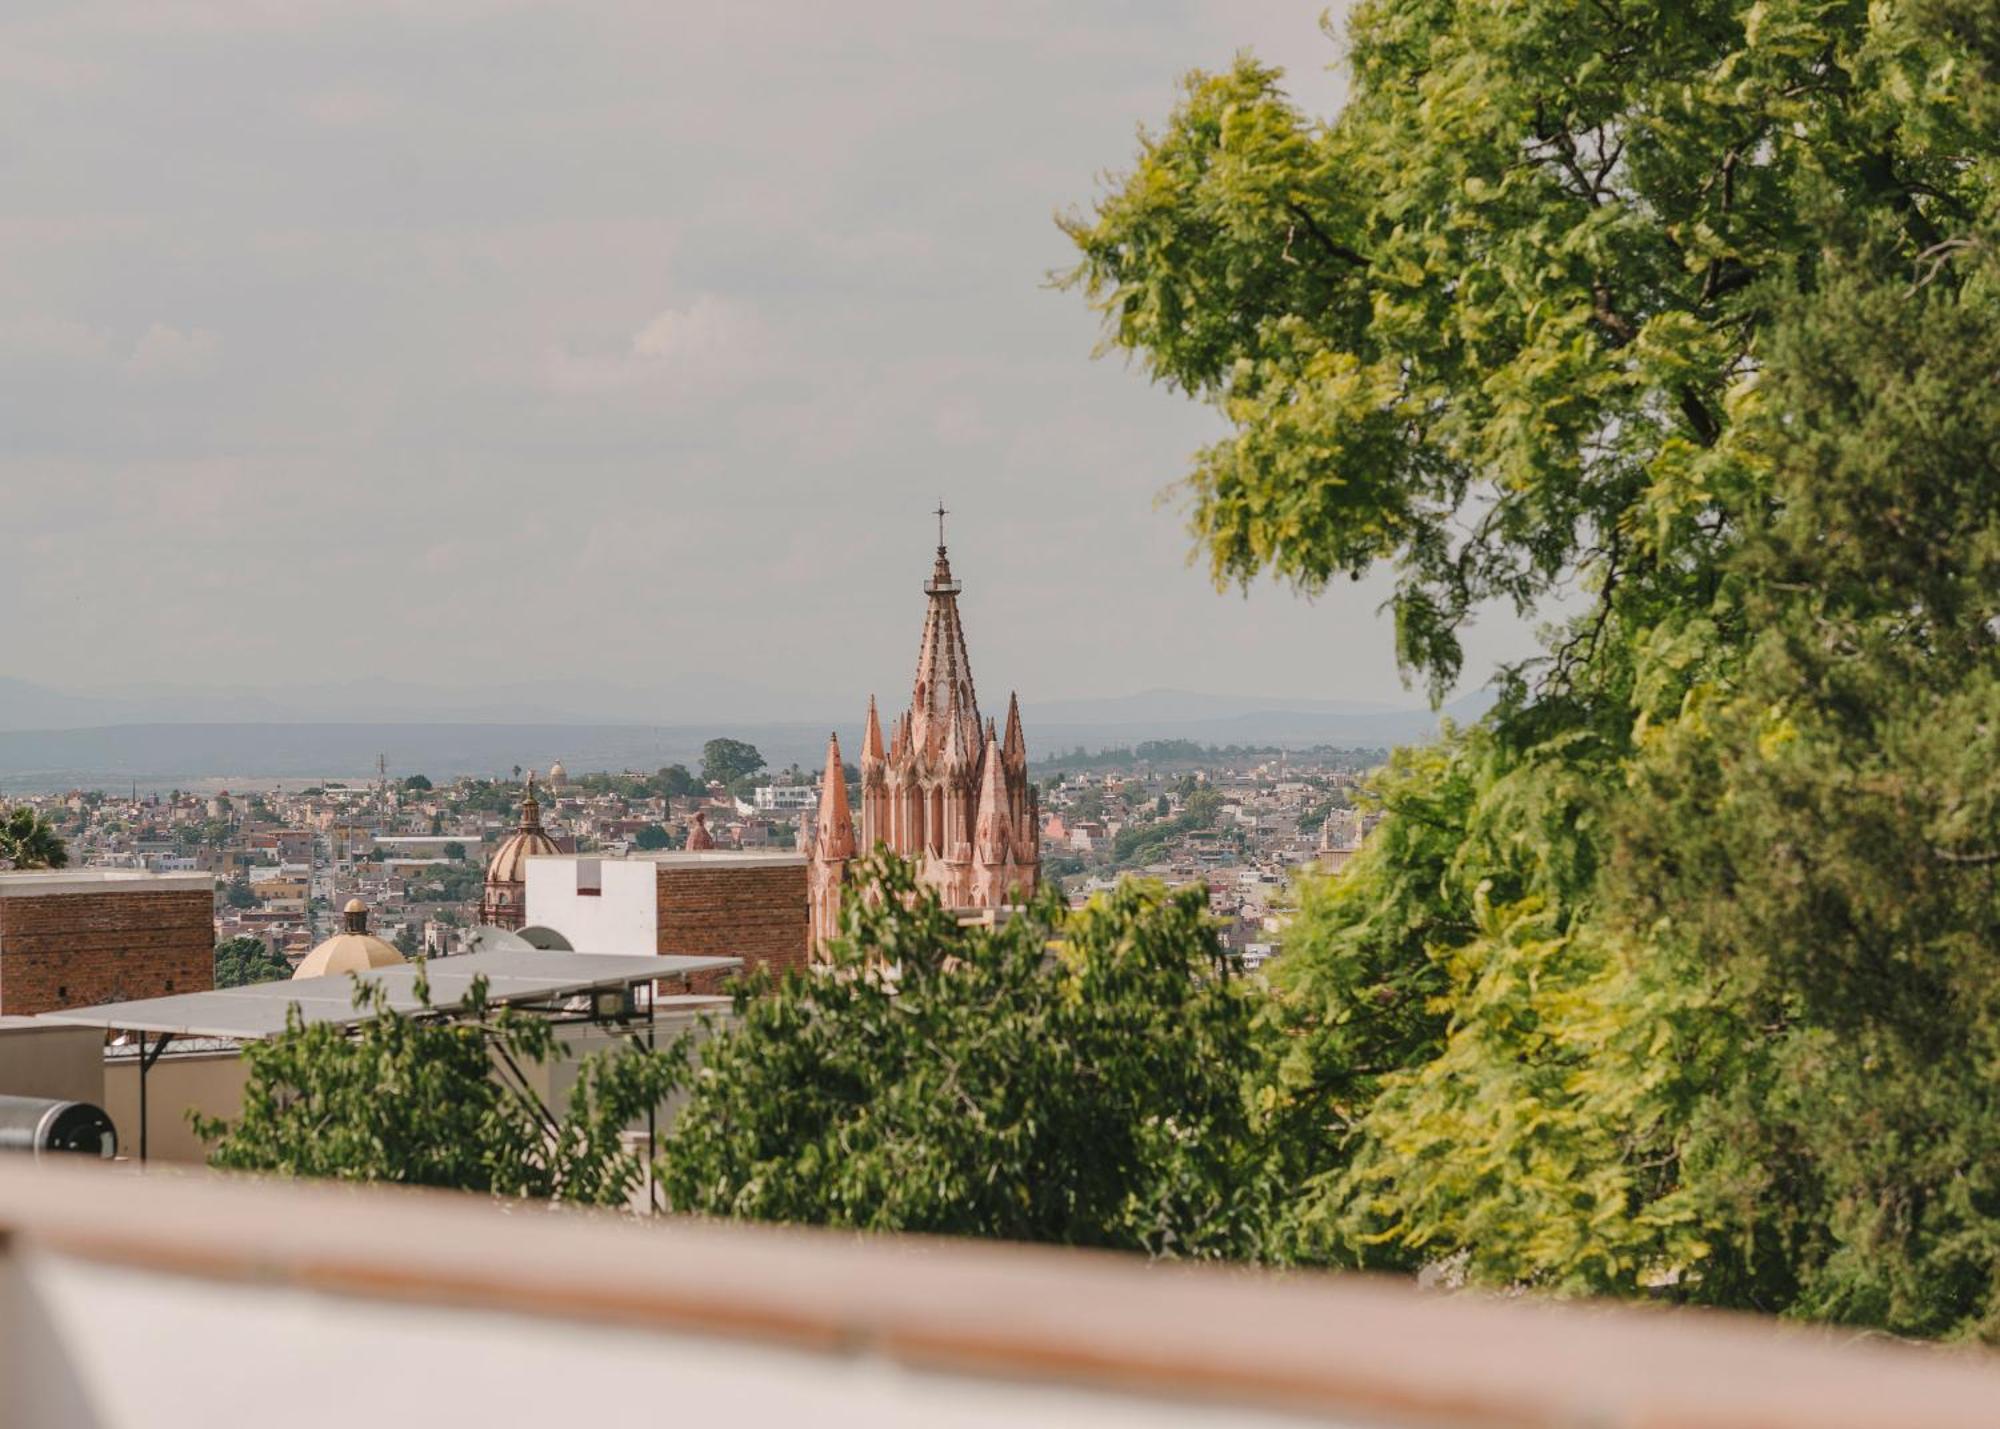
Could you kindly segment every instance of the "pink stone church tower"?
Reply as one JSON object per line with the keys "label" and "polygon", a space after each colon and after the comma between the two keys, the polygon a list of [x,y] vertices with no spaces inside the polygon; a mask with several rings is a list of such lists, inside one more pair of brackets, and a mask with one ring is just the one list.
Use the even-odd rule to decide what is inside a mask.
{"label": "pink stone church tower", "polygon": [[831,740],[811,855],[810,898],[815,947],[837,931],[839,903],[856,852],[882,845],[916,864],[922,884],[935,890],[947,908],[990,911],[1020,901],[1039,884],[1039,794],[1027,776],[1028,757],[1016,698],[1010,697],[1004,733],[980,713],[956,599],[963,588],[953,577],[944,543],[940,508],[940,541],[931,578],[924,587],[928,600],[910,706],[895,722],[886,749],[875,700],[870,698],[861,757],[860,830],[857,839],[836,738]]}

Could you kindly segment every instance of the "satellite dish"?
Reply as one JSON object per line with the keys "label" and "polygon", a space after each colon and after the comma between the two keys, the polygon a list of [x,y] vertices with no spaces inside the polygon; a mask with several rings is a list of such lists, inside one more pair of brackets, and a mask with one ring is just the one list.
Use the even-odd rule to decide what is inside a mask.
{"label": "satellite dish", "polygon": [[473,928],[467,936],[467,952],[472,953],[527,950],[535,946],[522,938],[518,933],[495,925],[486,924]]}

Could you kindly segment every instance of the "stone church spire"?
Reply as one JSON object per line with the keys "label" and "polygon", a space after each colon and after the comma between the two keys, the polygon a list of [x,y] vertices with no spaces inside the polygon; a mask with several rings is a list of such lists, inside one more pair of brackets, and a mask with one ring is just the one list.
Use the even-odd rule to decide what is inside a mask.
{"label": "stone church spire", "polygon": [[[923,586],[927,601],[909,708],[890,723],[886,748],[880,715],[871,696],[861,747],[860,846],[870,850],[878,844],[917,864],[920,880],[952,908],[992,909],[1034,890],[1039,870],[1038,800],[1027,774],[1028,756],[1017,701],[1010,701],[1004,728],[981,716],[958,601],[963,588],[953,573],[943,531],[944,508],[939,505],[939,538],[930,579]],[[835,740],[830,740],[828,781],[822,790],[819,830],[812,847],[809,892],[815,938],[823,943],[838,927],[838,905],[858,845]]]}
{"label": "stone church spire", "polygon": [[955,708],[960,718],[968,719],[974,738],[980,726],[975,688],[957,601],[964,587],[953,576],[943,538],[943,506],[939,506],[940,536],[931,579],[922,587],[929,600],[920,642],[911,705],[915,735],[930,764],[939,764],[951,734],[950,720]]}
{"label": "stone church spire", "polygon": [[830,734],[808,877],[808,897],[813,945],[816,949],[838,933],[840,898],[855,854],[855,835],[837,734]]}
{"label": "stone church spire", "polygon": [[861,761],[862,805],[860,839],[862,849],[872,852],[878,845],[890,845],[893,838],[893,807],[889,798],[888,770],[875,698],[871,694],[865,723]]}
{"label": "stone church spire", "polygon": [[826,767],[823,778],[816,826],[815,845],[819,858],[845,860],[855,856],[855,837],[842,759],[836,734],[830,734]]}

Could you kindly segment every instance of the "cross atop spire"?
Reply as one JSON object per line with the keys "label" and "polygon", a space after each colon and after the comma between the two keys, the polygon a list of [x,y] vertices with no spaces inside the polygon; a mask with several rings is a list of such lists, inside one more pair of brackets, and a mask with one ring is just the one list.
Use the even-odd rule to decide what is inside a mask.
{"label": "cross atop spire", "polygon": [[938,542],[931,581],[925,587],[926,594],[934,595],[947,594],[956,595],[962,587],[952,578],[945,541],[945,518],[949,513],[941,498],[934,514],[938,520]]}

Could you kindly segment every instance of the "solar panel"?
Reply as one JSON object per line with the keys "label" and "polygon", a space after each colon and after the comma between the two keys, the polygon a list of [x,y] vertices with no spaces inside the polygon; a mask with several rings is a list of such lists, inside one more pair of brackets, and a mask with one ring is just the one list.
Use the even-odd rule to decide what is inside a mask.
{"label": "solar panel", "polygon": [[[352,1026],[373,1018],[373,1007],[355,1008],[353,995],[360,980],[382,990],[391,1009],[408,1014],[425,1009],[415,992],[418,966],[401,964],[361,974],[335,974],[40,1013],[38,1021],[119,1030],[258,1040],[282,1033],[294,1005],[305,1022]],[[475,978],[485,977],[490,1004],[535,1002],[740,966],[741,958],[594,954],[510,947],[427,962],[431,1009],[448,1011],[462,1003]]]}

